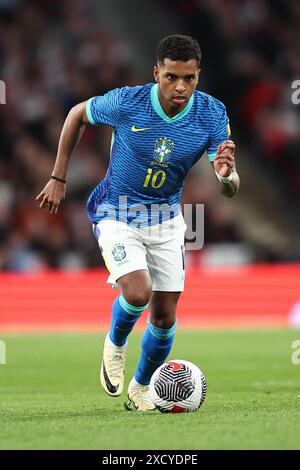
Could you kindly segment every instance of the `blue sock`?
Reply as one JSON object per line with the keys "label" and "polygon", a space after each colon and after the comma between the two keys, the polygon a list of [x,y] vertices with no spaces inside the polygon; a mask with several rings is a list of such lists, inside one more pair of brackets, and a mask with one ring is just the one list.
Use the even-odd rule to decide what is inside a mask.
{"label": "blue sock", "polygon": [[144,385],[149,385],[151,377],[156,369],[165,361],[172,347],[176,327],[176,323],[169,329],[165,329],[159,328],[153,325],[148,320],[148,327],[142,339],[142,352],[134,376],[137,382]]}
{"label": "blue sock", "polygon": [[132,330],[136,322],[140,316],[147,307],[147,305],[140,307],[131,306],[121,294],[114,302],[112,308],[112,315],[110,331],[109,336],[111,340],[115,345],[119,346],[123,346],[126,342],[127,337]]}

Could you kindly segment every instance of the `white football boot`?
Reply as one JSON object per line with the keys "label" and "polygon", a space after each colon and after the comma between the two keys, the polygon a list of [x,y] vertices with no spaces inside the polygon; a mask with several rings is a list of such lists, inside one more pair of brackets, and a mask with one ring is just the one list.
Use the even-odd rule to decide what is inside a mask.
{"label": "white football boot", "polygon": [[122,394],[124,383],[124,374],[126,355],[127,345],[127,341],[124,346],[117,346],[113,344],[109,337],[109,332],[105,339],[103,352],[103,356],[100,374],[100,381],[106,393],[112,396],[116,397]]}
{"label": "white football boot", "polygon": [[127,399],[129,400],[125,404],[125,409],[132,411],[150,411],[155,409],[155,405],[150,398],[149,389],[149,385],[141,385],[133,378],[129,384],[128,389]]}

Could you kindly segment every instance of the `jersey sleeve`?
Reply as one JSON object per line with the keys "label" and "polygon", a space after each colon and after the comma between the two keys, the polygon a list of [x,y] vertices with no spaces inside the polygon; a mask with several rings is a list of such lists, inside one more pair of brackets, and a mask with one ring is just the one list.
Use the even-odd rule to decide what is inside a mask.
{"label": "jersey sleeve", "polygon": [[220,106],[216,109],[214,114],[212,130],[209,143],[207,150],[208,157],[210,162],[214,161],[217,151],[218,146],[227,140],[231,140],[231,133],[228,116],[227,115],[225,106],[220,102]]}
{"label": "jersey sleeve", "polygon": [[102,96],[96,96],[89,99],[86,104],[86,113],[90,124],[95,125],[108,125],[116,128],[120,113],[120,109],[125,93],[125,87],[123,88],[118,88],[110,91]]}

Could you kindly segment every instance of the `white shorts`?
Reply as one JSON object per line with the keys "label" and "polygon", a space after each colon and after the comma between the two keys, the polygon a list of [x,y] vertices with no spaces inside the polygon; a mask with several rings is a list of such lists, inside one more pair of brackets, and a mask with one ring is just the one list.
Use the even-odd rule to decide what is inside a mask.
{"label": "white shorts", "polygon": [[183,291],[185,274],[184,265],[184,235],[186,227],[182,214],[180,214],[173,219],[151,226],[137,228],[122,222],[111,220],[105,220],[93,225],[93,230],[96,237],[107,268],[110,273],[107,282],[116,286],[118,278],[134,271],[144,269],[148,270],[152,281],[152,289],[155,291],[164,291],[179,292]]}

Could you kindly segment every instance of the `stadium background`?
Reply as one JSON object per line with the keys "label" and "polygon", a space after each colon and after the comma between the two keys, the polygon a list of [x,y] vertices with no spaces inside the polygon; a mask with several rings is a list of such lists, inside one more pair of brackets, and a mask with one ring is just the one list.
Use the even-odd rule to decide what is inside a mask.
{"label": "stadium background", "polygon": [[[111,130],[105,127],[87,127],[70,163],[66,198],[56,217],[38,209],[35,198],[48,179],[53,167],[59,135],[66,115],[74,104],[118,86],[139,84],[151,81],[156,44],[162,37],[175,32],[191,35],[199,40],[203,55],[199,88],[226,103],[237,151],[237,168],[241,178],[241,188],[237,198],[227,199],[221,195],[205,155],[189,175],[185,185],[183,202],[205,203],[205,242],[203,250],[186,252],[187,280],[186,289],[179,303],[179,330],[198,327],[274,327],[300,324],[300,167],[299,163],[300,107],[292,103],[292,82],[300,77],[299,44],[300,3],[296,1],[272,0],[157,0],[140,2],[136,0],[100,2],[89,0],[42,0],[38,1],[0,0],[0,79],[6,83],[6,104],[0,107],[0,327],[2,333],[49,331],[102,331],[108,327],[111,301],[116,294],[105,282],[107,274],[85,212],[85,205],[90,190],[104,177],[108,163]],[[287,355],[291,344],[286,343]]]}
{"label": "stadium background", "polygon": [[[103,272],[98,269],[103,263],[85,213],[85,205],[89,192],[105,174],[109,156],[110,129],[88,127],[71,161],[68,177],[67,196],[56,218],[38,209],[35,199],[51,174],[60,132],[67,113],[74,104],[118,86],[139,84],[151,81],[156,44],[161,37],[173,32],[189,33],[199,40],[203,54],[199,87],[226,103],[237,148],[237,165],[242,183],[239,196],[229,201],[221,195],[205,155],[189,175],[185,185],[183,202],[205,203],[205,245],[203,250],[186,252],[187,290],[180,303],[180,318],[187,323],[187,317],[192,310],[194,319],[232,324],[233,320],[267,324],[286,323],[288,314],[300,298],[299,284],[300,272],[294,263],[300,260],[299,228],[300,180],[299,153],[299,107],[291,102],[292,81],[300,76],[298,23],[300,18],[299,2],[255,0],[251,1],[146,1],[141,12],[137,1],[124,2],[63,1],[16,1],[1,1],[1,58],[0,75],[7,88],[7,104],[1,106],[0,215],[1,323],[7,326],[11,323],[65,323],[92,322],[101,326],[109,311],[109,304],[114,293],[105,285]],[[59,319],[51,299],[60,299]],[[139,13],[140,18],[133,31],[131,18]],[[94,275],[82,273],[91,268],[95,269]],[[282,270],[277,266],[290,263]],[[260,263],[258,268],[245,268]],[[60,273],[56,278],[53,269]]]}

